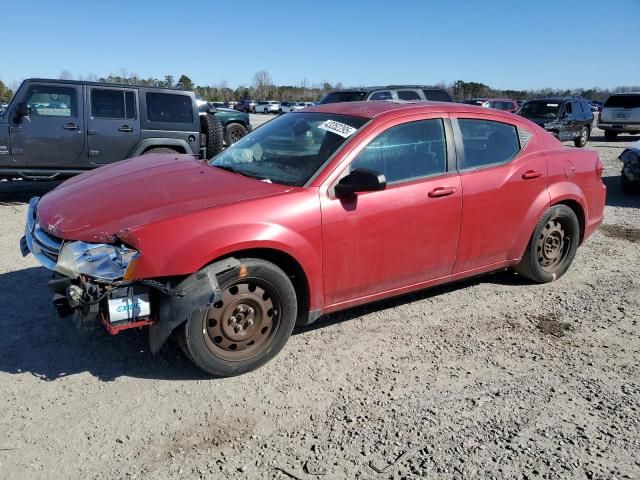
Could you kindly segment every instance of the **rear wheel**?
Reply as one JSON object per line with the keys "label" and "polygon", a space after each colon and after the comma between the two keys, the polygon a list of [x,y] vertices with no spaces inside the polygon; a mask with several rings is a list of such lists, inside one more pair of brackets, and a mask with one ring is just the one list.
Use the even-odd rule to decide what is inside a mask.
{"label": "rear wheel", "polygon": [[617,136],[618,136],[618,132],[607,130],[605,130],[604,136],[607,141],[612,141],[616,140]]}
{"label": "rear wheel", "polygon": [[574,140],[574,145],[579,148],[581,148],[585,146],[586,145],[589,138],[589,129],[585,126],[583,126],[580,131],[579,136],[575,139]]}
{"label": "rear wheel", "polygon": [[218,275],[218,281],[221,291],[221,300],[202,314],[192,315],[179,333],[183,337],[179,342],[187,355],[197,366],[214,376],[223,377],[238,375],[260,367],[276,355],[285,345],[294,327],[297,314],[296,293],[287,275],[274,264],[260,259],[240,259],[241,266]]}
{"label": "rear wheel", "polygon": [[578,219],[572,209],[565,205],[557,205],[550,208],[538,223],[528,244],[527,249],[521,261],[515,268],[516,272],[534,282],[545,283],[553,281],[561,277],[567,270],[574,259],[579,242],[580,228]]}
{"label": "rear wheel", "polygon": [[247,129],[242,125],[238,123],[232,123],[227,125],[226,129],[225,140],[227,145],[231,145],[247,134]]}

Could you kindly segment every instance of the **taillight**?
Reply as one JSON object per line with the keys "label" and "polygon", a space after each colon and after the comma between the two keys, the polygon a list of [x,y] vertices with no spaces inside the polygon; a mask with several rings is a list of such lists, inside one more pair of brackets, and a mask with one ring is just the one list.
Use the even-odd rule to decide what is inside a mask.
{"label": "taillight", "polygon": [[598,177],[599,178],[603,177],[602,176],[603,170],[603,164],[598,155],[597,157],[596,157],[595,170]]}

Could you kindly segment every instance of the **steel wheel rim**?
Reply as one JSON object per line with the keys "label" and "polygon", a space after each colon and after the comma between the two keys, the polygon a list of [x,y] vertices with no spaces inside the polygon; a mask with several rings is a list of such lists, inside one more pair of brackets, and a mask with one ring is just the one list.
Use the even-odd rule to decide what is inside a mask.
{"label": "steel wheel rim", "polygon": [[568,254],[571,243],[570,227],[561,219],[555,218],[549,220],[541,232],[536,245],[538,263],[543,270],[549,273],[553,273],[564,261]]}
{"label": "steel wheel rim", "polygon": [[245,361],[254,357],[266,346],[271,343],[277,332],[280,324],[281,302],[274,287],[267,283],[256,279],[243,279],[228,286],[222,290],[222,299],[209,309],[204,316],[203,323],[203,333],[206,346],[215,356],[231,361]]}
{"label": "steel wheel rim", "polygon": [[581,133],[581,143],[586,143],[587,139],[587,129],[583,127],[583,129]]}
{"label": "steel wheel rim", "polygon": [[231,143],[234,143],[239,140],[242,136],[242,135],[239,128],[232,128],[230,132],[230,137]]}

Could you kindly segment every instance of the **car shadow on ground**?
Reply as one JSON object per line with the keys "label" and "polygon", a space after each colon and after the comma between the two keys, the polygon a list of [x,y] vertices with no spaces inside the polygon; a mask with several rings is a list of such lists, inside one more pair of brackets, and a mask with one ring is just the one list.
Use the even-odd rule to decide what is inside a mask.
{"label": "car shadow on ground", "polygon": [[458,290],[485,283],[514,287],[531,284],[531,282],[509,270],[503,270],[498,272],[486,274],[452,283],[414,292],[356,307],[324,316],[311,325],[304,327],[299,327],[294,331],[294,335],[300,334],[358,318],[373,312],[380,312],[398,307],[406,304],[444,295]]}
{"label": "car shadow on ground", "polygon": [[[0,371],[12,374],[28,373],[44,381],[54,381],[64,377],[86,372],[103,381],[111,381],[123,376],[164,380],[201,380],[210,378],[184,357],[174,339],[170,339],[156,356],[149,352],[147,331],[135,329],[111,336],[100,326],[93,330],[76,329],[70,320],[59,319],[52,305],[46,285],[51,273],[41,266],[0,274],[0,290],[5,298],[0,307],[0,329],[4,332],[0,339]],[[483,282],[489,282],[515,286],[525,284],[525,280],[511,273],[502,272],[377,302],[326,316],[309,326],[296,328],[294,335],[303,335],[308,332],[362,316],[374,311],[381,311],[408,303],[440,295]]]}
{"label": "car shadow on ground", "polygon": [[602,179],[607,188],[606,205],[615,207],[632,208],[640,208],[640,192],[633,194],[626,194],[622,192],[621,187],[620,175],[612,176],[603,177]]}
{"label": "car shadow on ground", "polygon": [[3,334],[0,338],[0,371],[12,374],[29,373],[45,381],[52,381],[67,376],[87,372],[103,381],[110,381],[122,376],[174,380],[207,379],[206,375],[184,358],[176,345],[169,341],[155,357],[149,351],[147,332],[135,329],[111,336],[100,326],[93,330],[78,330],[70,320],[60,319],[51,303],[51,296],[47,287],[47,282],[52,274],[41,266],[0,274],[0,289],[3,293],[3,301],[0,307],[0,328]]}
{"label": "car shadow on ground", "polygon": [[28,203],[31,198],[35,196],[39,197],[49,192],[62,183],[61,181],[29,181],[16,180],[12,181],[0,181],[0,205],[8,206],[9,205],[16,205]]}

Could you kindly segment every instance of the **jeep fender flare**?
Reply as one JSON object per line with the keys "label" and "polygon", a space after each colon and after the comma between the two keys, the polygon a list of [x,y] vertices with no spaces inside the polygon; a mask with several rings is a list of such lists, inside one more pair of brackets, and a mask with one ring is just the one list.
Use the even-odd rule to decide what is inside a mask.
{"label": "jeep fender flare", "polygon": [[186,140],[173,138],[148,138],[140,141],[131,151],[127,158],[135,157],[140,155],[149,148],[166,147],[176,147],[182,150],[188,154],[194,154],[191,145]]}

